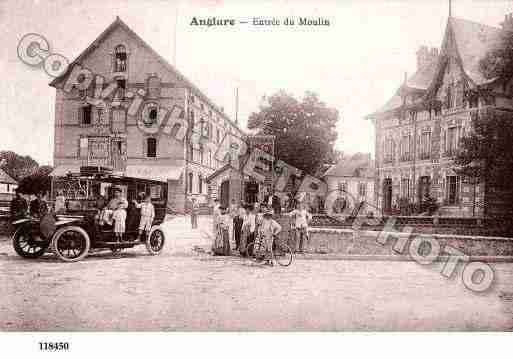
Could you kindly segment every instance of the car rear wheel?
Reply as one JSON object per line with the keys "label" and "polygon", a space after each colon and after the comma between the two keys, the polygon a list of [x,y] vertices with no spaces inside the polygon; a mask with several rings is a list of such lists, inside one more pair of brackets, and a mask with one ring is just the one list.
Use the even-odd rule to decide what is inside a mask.
{"label": "car rear wheel", "polygon": [[163,249],[165,241],[165,237],[163,231],[160,229],[156,229],[151,232],[149,237],[146,241],[146,247],[148,251],[151,255],[157,255],[161,253]]}
{"label": "car rear wheel", "polygon": [[86,231],[79,227],[75,226],[68,226],[59,229],[54,235],[52,243],[52,247],[57,256],[62,260],[66,262],[75,262],[80,260],[87,256],[90,248],[90,239]]}
{"label": "car rear wheel", "polygon": [[13,236],[13,246],[17,254],[24,258],[28,258],[32,259],[37,258],[43,255],[49,246],[50,241],[44,239],[37,230],[33,229],[31,226],[27,225],[18,229]]}

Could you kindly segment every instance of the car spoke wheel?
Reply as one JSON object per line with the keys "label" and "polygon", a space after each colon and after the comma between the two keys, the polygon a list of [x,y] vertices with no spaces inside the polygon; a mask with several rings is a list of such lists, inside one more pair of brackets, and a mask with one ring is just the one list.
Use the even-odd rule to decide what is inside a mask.
{"label": "car spoke wheel", "polygon": [[46,251],[49,246],[50,242],[46,240],[38,233],[29,226],[25,226],[18,229],[13,236],[13,246],[17,254],[25,258],[37,258],[43,255]]}
{"label": "car spoke wheel", "polygon": [[67,262],[75,262],[81,260],[88,254],[90,247],[90,240],[88,235],[82,228],[74,226],[60,228],[56,233],[53,240],[53,250],[60,259]]}
{"label": "car spoke wheel", "polygon": [[157,255],[160,254],[164,246],[165,241],[165,237],[163,231],[160,229],[154,229],[156,230],[152,231],[149,237],[146,241],[146,247],[149,253],[153,255]]}
{"label": "car spoke wheel", "polygon": [[293,257],[292,251],[288,245],[284,243],[276,243],[275,241],[275,248],[273,251],[274,258],[279,265],[284,266],[288,266],[292,263]]}

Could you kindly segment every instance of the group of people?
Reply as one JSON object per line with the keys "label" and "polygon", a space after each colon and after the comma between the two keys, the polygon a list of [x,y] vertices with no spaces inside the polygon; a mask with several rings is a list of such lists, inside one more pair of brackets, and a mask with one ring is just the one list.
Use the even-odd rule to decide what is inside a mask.
{"label": "group of people", "polygon": [[[124,196],[121,188],[115,187],[113,190],[113,197],[109,201],[102,195],[98,196],[96,203],[99,211],[98,216],[98,223],[100,227],[107,228],[112,228],[118,241],[122,241],[127,227],[127,210],[130,214],[129,221],[136,220],[140,217],[138,224],[134,223],[134,227],[138,225],[138,235],[137,240],[139,240],[144,232],[149,233],[155,216],[155,210],[151,200],[151,194],[140,193],[137,200],[133,200],[130,204]],[[42,218],[50,209],[43,193],[36,194],[34,199],[29,203],[17,189],[15,195],[10,204],[11,221],[23,218],[27,215],[37,218]],[[66,200],[62,191],[58,191],[55,199],[53,211],[57,214],[66,212]]]}
{"label": "group of people", "polygon": [[[140,240],[143,232],[149,233],[155,216],[155,210],[151,200],[151,194],[140,193],[138,197],[139,201],[133,200],[130,206],[121,189],[116,187],[113,191],[114,196],[107,204],[103,197],[99,198],[97,203],[99,211],[99,225],[103,227],[112,226],[117,241],[122,241],[126,230],[127,214],[127,210],[132,213],[136,211],[140,211],[140,216],[138,228],[138,235],[136,240]],[[131,214],[130,219],[139,217],[133,214]]]}
{"label": "group of people", "polygon": [[[282,227],[273,217],[282,215],[291,217],[290,226],[291,236],[288,244],[294,252],[303,252],[305,243],[308,238],[308,225],[312,217],[304,204],[298,203],[292,211],[281,214],[281,208],[273,208],[272,204],[277,202],[270,200],[264,204],[257,203],[244,205],[240,202],[233,200],[228,208],[221,206],[218,200],[214,200],[213,231],[215,237],[213,245],[213,252],[217,255],[230,255],[232,251],[230,244],[230,236],[234,238],[235,246],[234,250],[239,252],[241,256],[254,255],[247,252],[249,245],[257,240],[261,241],[266,253],[266,261],[273,266],[273,257],[268,255],[271,251],[276,236],[282,231]],[[193,219],[193,229],[195,224]]]}
{"label": "group of people", "polygon": [[14,198],[10,201],[10,213],[11,221],[14,221],[18,219],[24,218],[27,214],[33,217],[40,218],[44,216],[49,211],[48,206],[46,200],[43,198],[45,197],[44,193],[37,193],[34,198],[29,203],[24,197],[18,189],[16,189]]}

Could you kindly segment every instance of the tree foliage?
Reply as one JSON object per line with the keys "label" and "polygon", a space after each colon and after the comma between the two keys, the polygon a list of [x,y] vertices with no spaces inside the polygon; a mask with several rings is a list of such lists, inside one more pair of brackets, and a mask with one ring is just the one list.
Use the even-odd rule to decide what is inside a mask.
{"label": "tree foliage", "polygon": [[472,121],[472,130],[469,135],[463,138],[461,149],[455,160],[456,164],[460,167],[458,172],[462,175],[472,179],[485,181],[488,185],[503,189],[513,190],[513,183],[510,181],[513,176],[513,119],[511,114],[506,112],[495,110],[489,110],[485,111],[481,110],[478,115]]}
{"label": "tree foliage", "polygon": [[38,168],[38,163],[34,159],[29,156],[23,156],[16,153],[12,151],[0,151],[0,162],[3,163],[1,167],[4,171],[16,180],[19,181],[23,178],[36,172]]}
{"label": "tree foliage", "polygon": [[479,67],[480,71],[487,79],[498,78],[509,79],[513,74],[513,28],[509,26],[505,26],[501,31],[499,39],[495,46],[489,51],[485,55],[479,62]]}
{"label": "tree foliage", "polygon": [[41,166],[32,174],[23,178],[19,183],[18,188],[21,193],[27,194],[48,193],[51,188],[51,178],[49,175],[54,168],[50,166]]}
{"label": "tree foliage", "polygon": [[336,126],[340,115],[336,109],[327,107],[325,103],[321,102],[317,95],[311,92],[306,92],[304,98],[300,101],[284,91],[280,91],[269,97],[265,97],[259,111],[250,115],[247,128],[256,130],[259,135],[276,135],[276,156],[289,164],[310,174],[314,174],[316,170],[326,162],[333,162],[337,154],[334,148],[334,144],[337,138]]}

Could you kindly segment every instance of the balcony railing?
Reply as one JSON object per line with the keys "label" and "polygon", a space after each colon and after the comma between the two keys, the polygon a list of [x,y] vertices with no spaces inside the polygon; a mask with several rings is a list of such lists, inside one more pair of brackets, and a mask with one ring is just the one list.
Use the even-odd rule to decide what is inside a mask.
{"label": "balcony railing", "polygon": [[401,155],[400,160],[404,162],[405,161],[411,161],[413,158],[412,154],[409,153]]}

